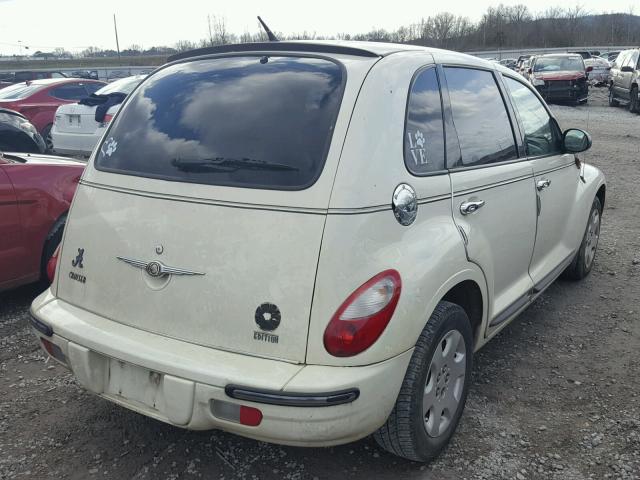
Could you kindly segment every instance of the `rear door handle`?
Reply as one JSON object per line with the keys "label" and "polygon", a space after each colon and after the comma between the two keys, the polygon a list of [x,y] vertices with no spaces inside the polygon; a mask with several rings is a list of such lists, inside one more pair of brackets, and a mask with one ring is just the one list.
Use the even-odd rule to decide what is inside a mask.
{"label": "rear door handle", "polygon": [[475,201],[471,201],[463,202],[460,206],[460,211],[462,215],[467,215],[471,214],[475,212],[486,204],[484,200],[477,200]]}
{"label": "rear door handle", "polygon": [[551,180],[547,179],[543,179],[538,181],[537,180],[536,187],[538,191],[541,191],[549,187],[551,183]]}

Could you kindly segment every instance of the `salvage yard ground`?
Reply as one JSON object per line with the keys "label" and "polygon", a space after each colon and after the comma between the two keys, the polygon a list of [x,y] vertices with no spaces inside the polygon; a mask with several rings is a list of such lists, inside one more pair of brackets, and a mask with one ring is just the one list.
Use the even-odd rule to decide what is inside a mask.
{"label": "salvage yard ground", "polygon": [[522,315],[477,355],[469,398],[457,435],[441,457],[427,466],[398,459],[379,449],[372,438],[336,448],[306,449],[271,445],[219,432],[188,432],[123,409],[92,395],[79,387],[66,369],[45,360],[27,325],[28,307],[39,289],[30,287],[0,294],[0,478],[75,479],[97,478],[134,479],[263,479],[500,479],[640,479],[640,216],[638,212],[640,176],[640,117],[620,108],[607,107],[605,89],[593,89],[587,106],[552,106],[563,127],[582,127],[593,135],[593,148],[579,157],[601,168],[609,179],[599,250],[592,274],[582,283],[558,281]]}

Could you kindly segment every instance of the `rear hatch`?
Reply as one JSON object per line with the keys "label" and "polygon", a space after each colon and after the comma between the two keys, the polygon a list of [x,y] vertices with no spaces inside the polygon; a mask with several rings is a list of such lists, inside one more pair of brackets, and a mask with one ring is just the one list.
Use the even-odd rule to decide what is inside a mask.
{"label": "rear hatch", "polygon": [[91,134],[95,133],[100,124],[95,121],[95,116],[96,106],[88,106],[75,103],[73,104],[66,104],[59,107],[56,112],[55,119],[55,124],[56,130],[62,133]]}
{"label": "rear hatch", "polygon": [[[245,56],[190,61],[164,68],[147,79],[128,99],[105,136],[78,189],[67,225],[58,272],[57,295],[62,299],[117,322],[154,333],[225,350],[297,362],[304,362],[316,271],[327,205],[344,135],[357,89],[345,89],[343,66],[327,59],[287,56]],[[359,85],[373,60],[369,59],[353,76]],[[153,276],[159,268],[170,269],[170,275]]]}

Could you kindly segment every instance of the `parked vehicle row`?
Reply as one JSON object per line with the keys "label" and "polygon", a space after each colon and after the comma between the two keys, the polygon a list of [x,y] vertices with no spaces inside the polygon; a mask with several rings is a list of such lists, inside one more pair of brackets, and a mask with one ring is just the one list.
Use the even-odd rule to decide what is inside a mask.
{"label": "parked vehicle row", "polygon": [[54,283],[31,305],[32,326],[47,355],[70,368],[81,385],[106,399],[159,420],[188,429],[220,429],[264,441],[302,446],[324,446],[350,442],[373,433],[380,446],[407,459],[429,461],[448,443],[460,420],[469,388],[474,353],[539,296],[561,274],[578,280],[593,268],[606,189],[603,173],[573,156],[592,146],[588,133],[575,129],[562,130],[535,87],[511,70],[477,58],[448,51],[396,44],[349,42],[270,42],[207,48],[179,54],[139,84],[109,124],[79,183],[57,257]]}
{"label": "parked vehicle row", "polygon": [[55,153],[79,156],[89,156],[108,126],[126,96],[144,79],[147,75],[137,75],[118,80],[103,87],[76,103],[69,103],[59,106],[56,112],[51,132],[52,148]]}
{"label": "parked vehicle row", "polygon": [[63,104],[73,103],[94,93],[107,84],[100,81],[63,78],[50,78],[18,83],[4,88],[0,89],[0,108],[10,109],[18,112],[25,116],[36,128],[45,141],[47,151],[51,151],[53,147],[51,135],[56,109]]}
{"label": "parked vehicle row", "polygon": [[69,76],[64,73],[59,71],[39,71],[41,70],[31,71],[26,71],[4,72],[0,74],[0,88],[2,88],[16,83],[29,82],[34,80],[54,78],[66,78]]}

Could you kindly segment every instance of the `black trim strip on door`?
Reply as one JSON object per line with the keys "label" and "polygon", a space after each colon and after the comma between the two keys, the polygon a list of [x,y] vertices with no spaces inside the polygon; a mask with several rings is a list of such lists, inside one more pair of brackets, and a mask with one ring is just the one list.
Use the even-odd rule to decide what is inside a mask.
{"label": "black trim strip on door", "polygon": [[575,249],[571,254],[564,259],[559,264],[534,285],[533,292],[535,294],[542,292],[545,289],[556,279],[562,274],[562,273],[571,263],[576,254]]}

